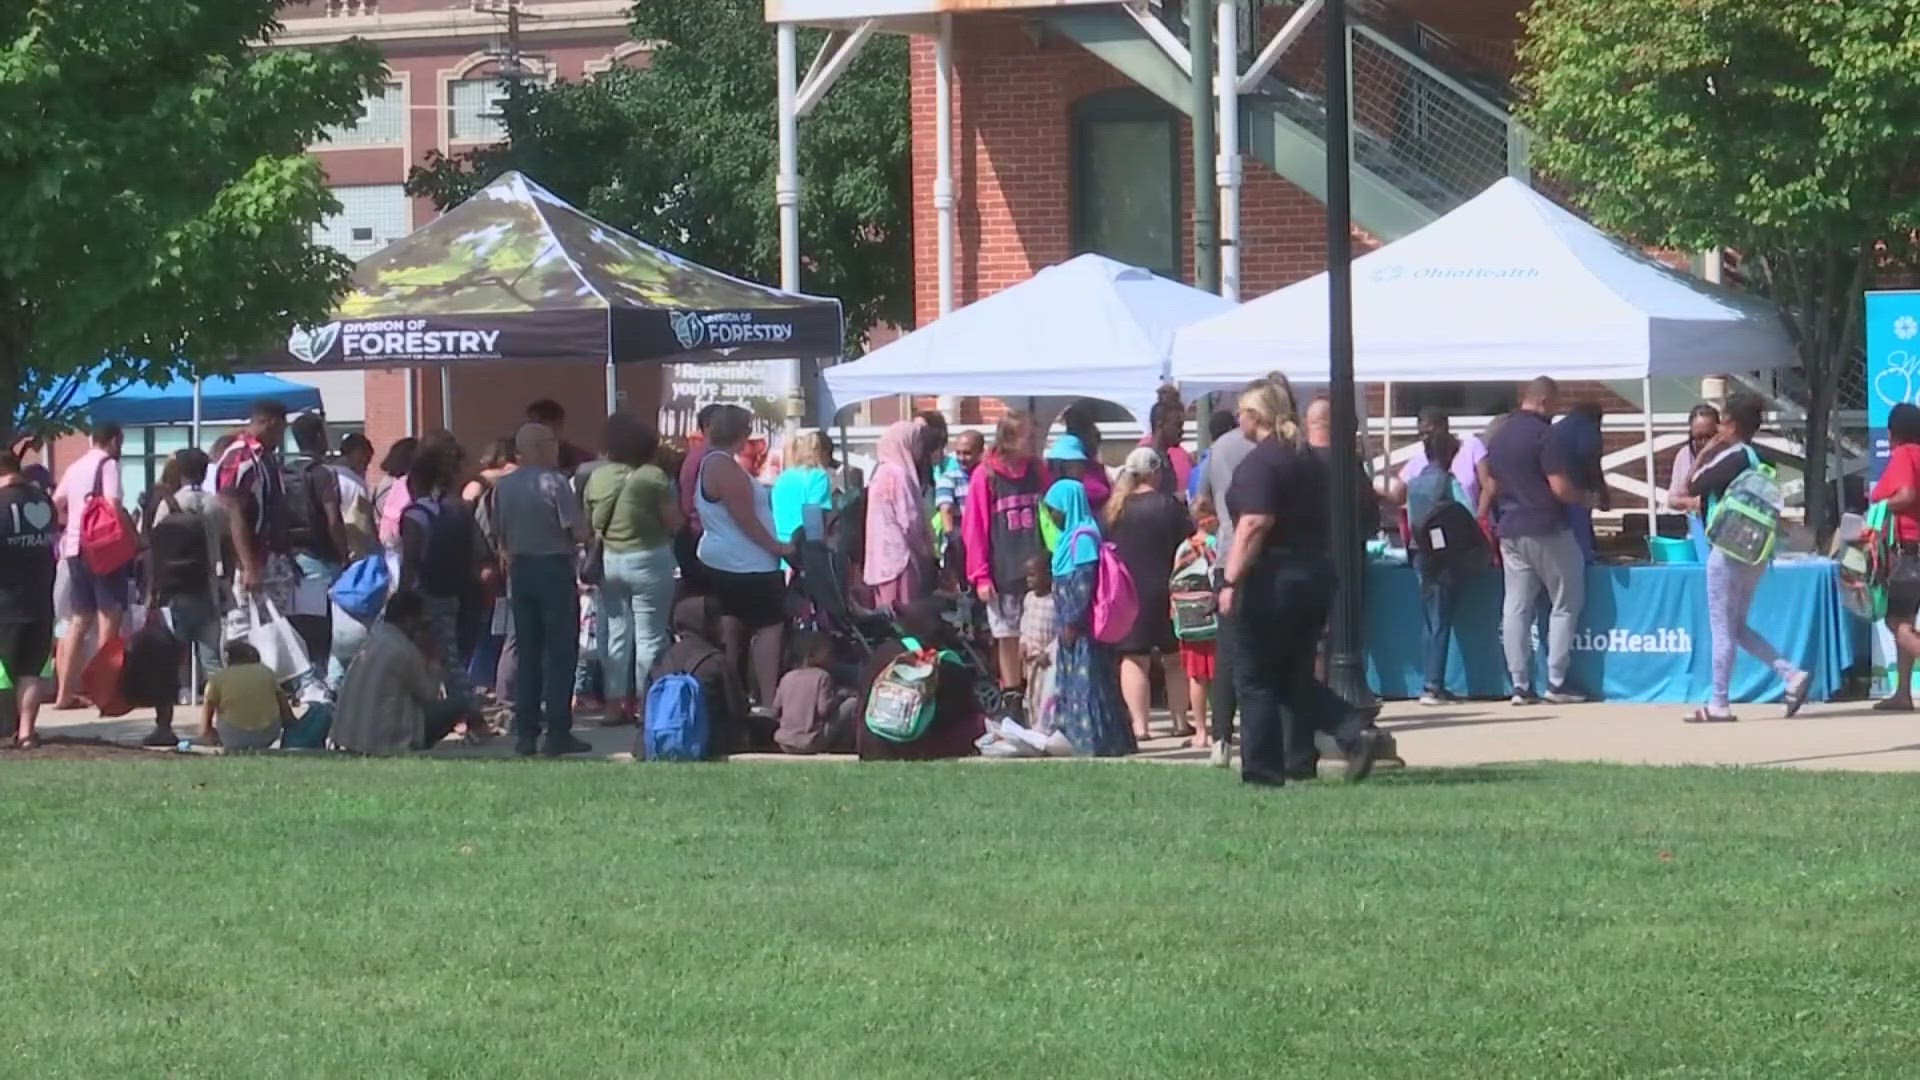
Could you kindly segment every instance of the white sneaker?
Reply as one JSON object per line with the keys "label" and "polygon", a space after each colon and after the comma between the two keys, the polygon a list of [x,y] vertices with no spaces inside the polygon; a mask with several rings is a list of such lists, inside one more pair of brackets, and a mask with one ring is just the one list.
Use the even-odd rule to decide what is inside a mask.
{"label": "white sneaker", "polygon": [[1425,707],[1434,707],[1443,706],[1449,703],[1445,697],[1431,692],[1424,692],[1419,699],[1419,704]]}
{"label": "white sneaker", "polygon": [[1209,763],[1210,767],[1225,769],[1231,766],[1232,750],[1228,741],[1222,740],[1212,744],[1209,757]]}

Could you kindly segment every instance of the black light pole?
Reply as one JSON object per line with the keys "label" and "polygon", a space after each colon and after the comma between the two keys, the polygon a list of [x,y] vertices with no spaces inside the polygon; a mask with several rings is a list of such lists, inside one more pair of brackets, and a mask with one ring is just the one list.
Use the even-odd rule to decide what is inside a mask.
{"label": "black light pole", "polygon": [[1330,622],[1329,686],[1357,709],[1377,710],[1377,703],[1367,684],[1362,640],[1364,553],[1358,523],[1360,509],[1357,499],[1362,476],[1357,458],[1351,254],[1350,114],[1346,0],[1328,0],[1324,8],[1327,124],[1327,249],[1329,284],[1329,335],[1332,459],[1331,504],[1334,557],[1339,586]]}

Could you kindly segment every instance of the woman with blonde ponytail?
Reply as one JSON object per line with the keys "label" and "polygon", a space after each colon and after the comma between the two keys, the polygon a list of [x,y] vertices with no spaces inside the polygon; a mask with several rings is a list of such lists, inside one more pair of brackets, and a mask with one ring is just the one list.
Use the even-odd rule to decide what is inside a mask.
{"label": "woman with blonde ponytail", "polygon": [[1330,519],[1328,470],[1308,452],[1297,416],[1295,395],[1283,375],[1248,388],[1238,401],[1240,430],[1255,446],[1236,470],[1225,500],[1235,523],[1218,606],[1233,630],[1225,639],[1234,654],[1230,667],[1237,684],[1242,728],[1242,778],[1246,783],[1276,786],[1317,776],[1316,730],[1329,731],[1347,756],[1349,780],[1365,779],[1380,751],[1381,736],[1315,676],[1315,658],[1338,583],[1329,549]]}

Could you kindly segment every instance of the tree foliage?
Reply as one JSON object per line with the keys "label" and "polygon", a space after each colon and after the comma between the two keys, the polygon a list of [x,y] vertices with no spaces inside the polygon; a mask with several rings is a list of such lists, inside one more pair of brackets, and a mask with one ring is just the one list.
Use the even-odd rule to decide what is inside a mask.
{"label": "tree foliage", "polygon": [[[1688,250],[1721,247],[1738,250],[1756,285],[1779,303],[1799,349],[1811,392],[1807,485],[1816,492],[1825,472],[1827,426],[1837,387],[1859,342],[1863,291],[1879,262],[1902,255],[1920,215],[1920,16],[1920,0],[1761,3],[1754,0],[1536,0],[1521,50],[1526,120],[1536,133],[1535,158],[1603,226],[1647,245]],[[1825,500],[1808,499],[1810,520],[1819,528]]]}
{"label": "tree foliage", "polygon": [[[503,108],[508,141],[452,158],[437,157],[411,178],[410,190],[447,209],[505,170],[515,169],[608,223],[700,263],[752,280],[779,281],[779,233],[774,187],[777,165],[777,88],[773,28],[764,21],[762,0],[637,0],[632,13],[635,38],[653,43],[650,63],[548,88],[526,87]],[[907,53],[903,39],[876,37],[801,127],[803,289],[843,300],[852,341],[880,322],[906,324],[912,317]],[[825,35],[802,33],[803,56]]]}
{"label": "tree foliage", "polygon": [[59,424],[41,404],[92,370],[112,381],[164,381],[215,369],[300,321],[320,322],[352,271],[350,262],[312,242],[311,228],[335,207],[318,166],[304,151],[329,126],[353,121],[365,92],[380,83],[384,68],[376,52],[359,43],[315,50],[257,51],[253,44],[274,34],[280,0],[210,0],[128,3],[105,0],[16,0],[0,8],[0,224],[0,424]]}

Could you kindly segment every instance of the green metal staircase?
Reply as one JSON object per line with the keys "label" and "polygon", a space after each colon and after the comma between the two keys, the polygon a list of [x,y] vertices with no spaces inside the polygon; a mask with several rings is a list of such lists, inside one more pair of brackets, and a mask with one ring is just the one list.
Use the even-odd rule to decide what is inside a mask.
{"label": "green metal staircase", "polygon": [[[1527,177],[1527,134],[1498,103],[1367,24],[1356,21],[1349,30],[1348,45],[1353,75],[1353,201],[1355,225],[1388,242],[1411,233],[1479,193],[1502,176]],[[1283,62],[1255,88],[1241,95],[1242,151],[1268,164],[1282,177],[1323,201],[1326,197],[1326,114],[1322,66],[1306,74]],[[1038,16],[1047,27],[1078,44],[1184,114],[1191,111],[1190,77],[1184,62],[1184,29],[1176,12],[1165,21],[1173,29],[1159,41],[1125,4],[1065,8]]]}

